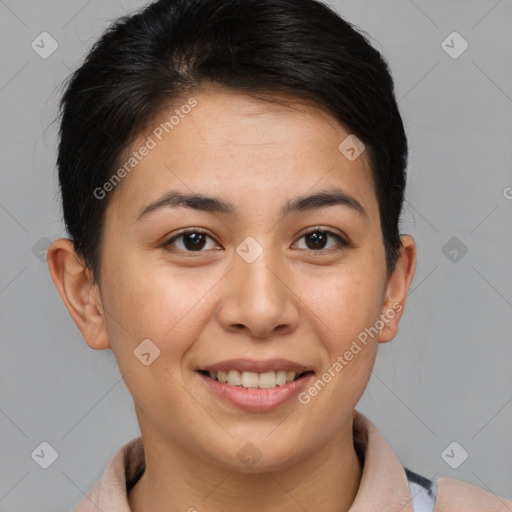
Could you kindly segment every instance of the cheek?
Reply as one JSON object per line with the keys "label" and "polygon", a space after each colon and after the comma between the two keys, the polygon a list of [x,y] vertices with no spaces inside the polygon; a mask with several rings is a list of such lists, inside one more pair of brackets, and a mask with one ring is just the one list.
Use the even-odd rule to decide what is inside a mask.
{"label": "cheek", "polygon": [[368,264],[367,269],[340,270],[314,283],[314,286],[304,288],[304,300],[315,314],[325,323],[333,345],[344,343],[354,338],[366,327],[374,323],[380,315],[382,288],[383,284],[381,277],[371,271],[372,267]]}
{"label": "cheek", "polygon": [[[313,312],[311,316],[320,330],[317,335],[321,339],[325,355],[322,372],[317,377],[318,381],[306,390],[305,400],[310,400],[315,408],[328,411],[332,421],[331,426],[334,430],[350,409],[354,407],[362,395],[370,377],[374,364],[378,346],[376,333],[370,329],[379,318],[380,311],[381,281],[378,276],[363,271],[351,272],[346,271],[325,279],[323,286],[319,286],[312,292],[307,300],[308,307]],[[325,416],[318,414],[318,420],[313,420],[313,426],[319,426]]]}
{"label": "cheek", "polygon": [[[150,267],[125,258],[117,260],[117,270],[105,272],[105,302],[107,311],[107,326],[112,348],[122,375],[127,375],[126,384],[137,404],[148,404],[144,409],[146,414],[151,414],[151,410],[159,404],[167,404],[177,410],[184,410],[190,405],[186,394],[180,392],[183,375],[183,362],[186,354],[204,327],[201,321],[208,318],[204,309],[205,302],[201,300],[213,285],[210,278],[194,284],[184,273],[175,276],[168,267]],[[144,363],[144,353],[150,354]]]}
{"label": "cheek", "polygon": [[[377,352],[378,340],[375,322],[380,318],[383,277],[376,271],[380,268],[373,263],[362,260],[362,267],[341,270],[322,281],[322,285],[315,288],[307,300],[309,307],[321,322],[316,321],[317,325],[323,325],[319,334],[327,358],[324,362],[326,371],[330,368],[333,384],[323,396],[326,404],[334,402],[346,400],[348,395],[357,399],[363,392],[371,373]],[[331,378],[327,374],[326,381]]]}
{"label": "cheek", "polygon": [[203,310],[206,296],[218,280],[216,276],[176,270],[162,264],[151,266],[141,258],[118,258],[116,269],[105,269],[105,306],[108,311],[107,324],[112,346],[117,356],[129,363],[135,349],[144,339],[150,339],[158,348],[167,361],[174,361],[178,364],[183,354],[192,342],[197,339],[208,317]]}

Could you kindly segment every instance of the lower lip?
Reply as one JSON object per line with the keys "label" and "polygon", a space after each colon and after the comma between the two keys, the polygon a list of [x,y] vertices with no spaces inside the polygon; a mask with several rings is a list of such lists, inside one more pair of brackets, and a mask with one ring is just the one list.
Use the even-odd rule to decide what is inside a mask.
{"label": "lower lip", "polygon": [[308,381],[314,374],[308,373],[295,380],[274,388],[267,389],[239,387],[220,382],[198,372],[198,374],[206,384],[213,392],[242,409],[254,412],[265,412],[277,408],[290,400],[301,392],[305,388]]}

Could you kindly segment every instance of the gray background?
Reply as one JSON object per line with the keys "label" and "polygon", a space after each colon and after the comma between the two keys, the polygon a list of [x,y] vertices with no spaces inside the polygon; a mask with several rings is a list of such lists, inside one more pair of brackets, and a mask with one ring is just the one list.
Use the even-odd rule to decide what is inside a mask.
{"label": "gray background", "polygon": [[[398,97],[410,143],[409,181],[401,230],[417,238],[419,262],[399,334],[392,343],[380,346],[374,373],[357,408],[372,420],[406,466],[432,479],[447,476],[464,480],[512,499],[512,271],[512,157],[512,1],[340,0],[332,4],[341,15],[370,34],[374,45],[388,58],[396,83]],[[144,4],[140,1],[60,0],[42,1],[0,0],[0,61],[1,161],[0,218],[3,248],[0,269],[1,369],[0,398],[0,511],[69,511],[94,484],[119,446],[140,434],[131,398],[121,379],[112,352],[89,350],[55,290],[44,260],[45,240],[65,236],[61,221],[55,165],[57,141],[55,120],[61,84],[112,19]],[[47,469],[40,468],[30,456],[43,440],[55,447],[59,458]],[[470,455],[458,469],[452,469],[441,456],[445,448],[456,440]],[[43,30],[50,33],[60,46],[45,60],[30,47]],[[455,30],[470,44],[459,58],[450,57],[440,44]],[[460,41],[448,42],[454,52],[460,48]],[[460,457],[461,449],[456,447],[453,459]]]}

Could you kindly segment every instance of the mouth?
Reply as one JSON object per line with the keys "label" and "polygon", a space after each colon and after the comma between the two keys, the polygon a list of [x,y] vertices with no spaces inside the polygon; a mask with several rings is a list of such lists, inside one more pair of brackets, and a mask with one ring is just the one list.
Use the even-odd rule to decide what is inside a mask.
{"label": "mouth", "polygon": [[198,370],[198,372],[212,380],[232,386],[240,388],[253,389],[257,388],[262,389],[272,389],[277,387],[284,386],[289,383],[297,381],[305,376],[315,373],[311,370],[299,372],[291,370],[282,370],[262,372],[255,372],[235,370],[231,370],[221,371]]}
{"label": "mouth", "polygon": [[286,404],[292,403],[292,399],[305,389],[315,373],[312,369],[299,372],[293,370],[285,370],[269,371],[260,373],[235,370],[196,370],[197,375],[206,387],[205,388],[212,398],[240,409],[254,413],[263,413],[272,411]]}
{"label": "mouth", "polygon": [[243,410],[260,413],[270,411],[291,402],[308,384],[315,372],[306,366],[283,359],[267,361],[256,361],[236,359],[196,369],[195,371],[205,386],[207,391],[212,398],[217,399]]}

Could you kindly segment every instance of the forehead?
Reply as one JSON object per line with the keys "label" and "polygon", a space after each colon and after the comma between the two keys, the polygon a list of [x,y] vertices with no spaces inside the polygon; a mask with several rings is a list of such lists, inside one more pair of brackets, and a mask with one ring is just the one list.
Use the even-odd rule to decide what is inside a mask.
{"label": "forehead", "polygon": [[370,169],[366,152],[351,162],[339,147],[352,133],[328,113],[312,106],[296,103],[285,105],[263,102],[242,94],[215,88],[185,97],[163,111],[145,127],[120,160],[119,166],[131,161],[130,170],[116,188],[112,201],[117,212],[132,218],[147,204],[161,196],[165,191],[178,189],[187,194],[195,193],[226,198],[231,203],[268,209],[275,204],[276,211],[282,207],[282,197],[302,195],[317,188],[341,187],[364,204],[370,214],[375,214],[376,202]]}

